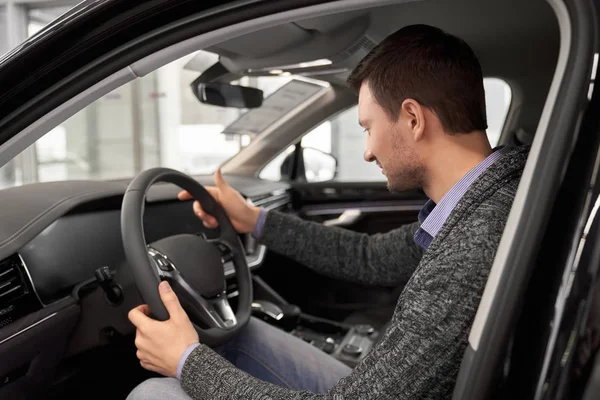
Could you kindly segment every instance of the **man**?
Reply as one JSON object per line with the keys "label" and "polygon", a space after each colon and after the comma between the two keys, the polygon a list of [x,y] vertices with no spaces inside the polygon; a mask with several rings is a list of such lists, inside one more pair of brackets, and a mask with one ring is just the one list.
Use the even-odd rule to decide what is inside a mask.
{"label": "man", "polygon": [[[164,322],[149,320],[147,305],[131,311],[130,318],[137,328],[138,355],[143,367],[174,377],[147,381],[132,392],[131,399],[186,398],[209,399],[315,399],[319,398],[346,399],[449,399],[451,395],[469,333],[527,157],[526,148],[491,149],[485,131],[487,127],[482,72],[476,56],[466,43],[433,27],[418,25],[403,28],[386,38],[353,70],[348,83],[359,92],[359,121],[367,136],[365,160],[379,164],[392,192],[421,187],[430,199],[419,215],[419,221],[384,234],[369,236],[305,221],[277,212],[265,212],[246,204],[238,193],[224,182],[218,171],[215,175],[216,186],[209,191],[220,202],[239,232],[252,232],[273,251],[280,252],[324,274],[357,282],[391,285],[407,281],[389,325],[378,345],[350,372],[324,353],[315,354],[308,345],[255,320],[232,344],[217,350],[230,361],[198,342],[198,338],[172,290],[162,282],[160,291],[172,318]],[[193,209],[206,226],[214,227],[217,221],[196,202]],[[190,196],[180,193],[181,200]]]}

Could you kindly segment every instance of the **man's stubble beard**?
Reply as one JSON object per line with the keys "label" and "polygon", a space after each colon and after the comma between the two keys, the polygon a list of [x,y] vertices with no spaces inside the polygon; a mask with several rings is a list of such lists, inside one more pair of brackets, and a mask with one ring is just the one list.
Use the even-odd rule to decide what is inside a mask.
{"label": "man's stubble beard", "polygon": [[393,175],[388,176],[387,185],[388,190],[393,193],[397,193],[410,190],[418,190],[423,188],[424,176],[424,170],[420,165],[414,166],[410,166],[404,165],[400,171]]}
{"label": "man's stubble beard", "polygon": [[387,177],[387,187],[390,192],[397,193],[405,191],[422,189],[425,181],[425,169],[418,155],[411,149],[404,145],[400,132],[395,132],[392,143],[394,165],[389,171],[386,167]]}

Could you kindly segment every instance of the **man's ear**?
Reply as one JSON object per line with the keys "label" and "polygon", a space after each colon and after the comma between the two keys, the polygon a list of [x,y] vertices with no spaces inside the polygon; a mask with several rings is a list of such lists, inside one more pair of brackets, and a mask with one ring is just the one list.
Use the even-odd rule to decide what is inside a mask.
{"label": "man's ear", "polygon": [[425,125],[425,118],[422,105],[415,100],[410,98],[403,101],[401,108],[401,114],[404,114],[404,119],[406,122],[408,129],[412,132],[413,140],[417,142],[423,139],[424,135]]}

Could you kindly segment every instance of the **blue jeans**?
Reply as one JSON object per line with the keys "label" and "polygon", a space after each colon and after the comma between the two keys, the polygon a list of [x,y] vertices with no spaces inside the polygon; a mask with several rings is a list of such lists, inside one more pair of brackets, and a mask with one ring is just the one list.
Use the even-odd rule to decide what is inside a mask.
{"label": "blue jeans", "polygon": [[[324,393],[332,387],[342,378],[349,375],[351,371],[349,367],[320,350],[305,342],[256,318],[252,318],[236,338],[215,350],[238,368],[261,380],[285,387],[297,390],[307,390],[317,393]],[[153,378],[141,383],[130,394],[126,400],[190,400],[176,378]]]}

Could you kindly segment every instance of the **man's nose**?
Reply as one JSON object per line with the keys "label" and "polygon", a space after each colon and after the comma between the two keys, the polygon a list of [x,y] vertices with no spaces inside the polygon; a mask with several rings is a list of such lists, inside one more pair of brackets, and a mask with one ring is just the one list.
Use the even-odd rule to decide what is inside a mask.
{"label": "man's nose", "polygon": [[370,162],[376,161],[374,160],[376,159],[375,157],[371,151],[370,149],[366,149],[363,156],[364,156],[365,161]]}

